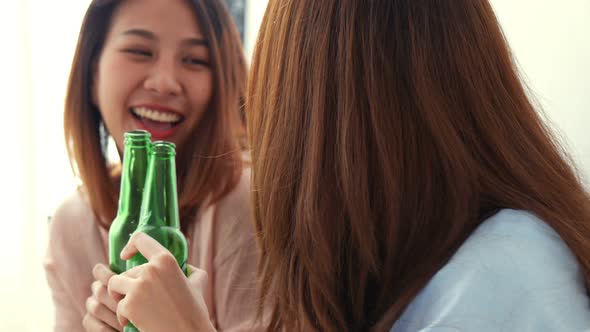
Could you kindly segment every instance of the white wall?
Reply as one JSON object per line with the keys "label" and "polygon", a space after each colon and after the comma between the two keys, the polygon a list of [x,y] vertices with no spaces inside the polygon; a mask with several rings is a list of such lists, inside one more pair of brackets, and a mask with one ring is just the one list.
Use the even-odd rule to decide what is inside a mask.
{"label": "white wall", "polygon": [[556,129],[564,139],[577,162],[587,184],[590,184],[590,0],[492,0],[498,17],[530,87],[543,107],[546,114],[552,121]]}
{"label": "white wall", "polygon": [[[2,213],[1,225],[2,239],[0,243],[0,260],[2,267],[0,274],[0,331],[18,330],[20,326],[18,321],[9,319],[16,313],[12,308],[24,309],[25,301],[20,295],[25,288],[21,281],[25,273],[27,262],[22,261],[24,249],[25,229],[23,221],[31,218],[26,200],[29,193],[26,186],[31,182],[26,177],[33,169],[30,165],[20,162],[26,159],[30,152],[20,148],[19,143],[28,140],[28,131],[23,130],[28,123],[29,115],[22,111],[26,106],[26,101],[21,97],[28,80],[25,73],[20,72],[21,65],[25,60],[27,54],[23,49],[22,40],[24,33],[14,33],[20,31],[15,28],[19,25],[20,15],[24,10],[19,3],[7,5],[7,2],[0,2],[0,22],[3,22],[0,31],[0,40],[2,40],[2,50],[0,54],[0,97],[2,101],[2,108],[1,112],[5,120],[0,131],[0,140],[3,152],[0,161],[0,207]],[[13,10],[9,13],[6,11],[7,7]],[[34,264],[38,262],[28,262]]]}
{"label": "white wall", "polygon": [[0,251],[0,263],[3,267],[0,273],[0,331],[50,331],[53,318],[53,309],[41,262],[47,243],[47,219],[61,199],[74,188],[75,183],[67,159],[62,135],[63,104],[66,82],[76,40],[83,13],[90,0],[53,0],[0,1],[0,39],[2,43],[0,58],[0,95],[2,102],[3,128],[0,132],[0,141],[3,145],[3,156],[0,162],[0,208],[2,212]]}
{"label": "white wall", "polygon": [[67,81],[81,21],[90,0],[26,0],[29,5],[27,16],[30,29],[29,69],[31,77],[28,93],[32,95],[27,99],[31,112],[32,145],[34,153],[31,157],[31,163],[35,166],[32,175],[35,186],[36,195],[31,195],[35,200],[33,222],[27,223],[26,233],[30,235],[25,241],[25,257],[29,257],[35,263],[27,265],[23,309],[34,314],[35,319],[24,319],[19,321],[22,331],[49,331],[53,323],[53,308],[44,273],[40,263],[44,255],[47,243],[47,219],[63,199],[75,189],[75,182],[68,160],[63,135],[63,108]]}
{"label": "white wall", "polygon": [[258,29],[262,20],[268,0],[247,0],[246,9],[245,32],[244,44],[244,48],[249,60],[253,51],[256,40]]}

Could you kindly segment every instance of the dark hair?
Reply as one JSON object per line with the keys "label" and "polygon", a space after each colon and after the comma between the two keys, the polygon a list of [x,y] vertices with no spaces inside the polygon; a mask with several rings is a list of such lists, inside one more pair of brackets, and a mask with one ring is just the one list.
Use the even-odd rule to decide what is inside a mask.
{"label": "dark hair", "polygon": [[[244,132],[243,123],[240,119],[241,106],[246,86],[247,69],[239,36],[230,16],[222,0],[188,0],[209,44],[214,78],[214,92],[211,105],[190,138],[186,148],[178,153],[178,181],[180,217],[184,228],[197,208],[209,197],[209,203],[215,203],[236,185],[242,169],[240,137]],[[108,164],[103,150],[105,141],[101,114],[91,99],[91,87],[93,83],[94,67],[102,50],[113,13],[123,1],[111,0],[95,0],[90,4],[83,21],[72,65],[66,98],[64,120],[65,138],[72,167],[82,180],[83,188],[93,188],[86,191],[91,206],[105,228],[109,226],[116,213],[118,194],[118,176]]]}
{"label": "dark hair", "polygon": [[542,219],[560,235],[578,259],[587,281],[590,276],[590,200],[560,147],[527,97],[499,24],[488,0],[278,0],[270,1],[260,31],[252,64],[246,105],[250,143],[252,147],[254,216],[261,250],[262,303],[270,305],[272,316],[269,331],[343,331],[388,330],[415,296],[481,222],[501,208],[528,210]]}

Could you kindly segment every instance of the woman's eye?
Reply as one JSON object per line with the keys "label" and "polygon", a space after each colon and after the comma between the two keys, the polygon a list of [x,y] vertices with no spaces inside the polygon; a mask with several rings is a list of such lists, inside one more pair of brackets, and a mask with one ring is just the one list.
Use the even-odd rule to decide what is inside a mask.
{"label": "woman's eye", "polygon": [[135,56],[148,57],[152,56],[152,54],[150,51],[141,49],[126,49],[122,52],[128,53]]}
{"label": "woman's eye", "polygon": [[191,57],[187,57],[183,58],[183,63],[193,66],[208,66],[209,64],[208,62],[203,60],[199,58]]}

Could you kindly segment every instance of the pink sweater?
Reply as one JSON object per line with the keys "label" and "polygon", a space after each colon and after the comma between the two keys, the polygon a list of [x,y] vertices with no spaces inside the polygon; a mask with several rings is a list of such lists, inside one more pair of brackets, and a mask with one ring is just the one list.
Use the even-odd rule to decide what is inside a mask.
{"label": "pink sweater", "polygon": [[[257,299],[256,282],[257,252],[249,202],[250,174],[249,170],[245,170],[239,183],[233,191],[216,204],[200,211],[187,238],[189,242],[189,252],[188,263],[204,270],[208,273],[208,284],[204,294],[211,319],[218,331],[248,331],[263,330],[255,320]],[[44,263],[47,278],[55,305],[56,313],[55,331],[66,332],[83,331],[82,320],[86,312],[85,301],[91,294],[92,270],[96,263],[108,264],[108,232],[99,226],[95,216],[81,193],[76,192],[59,207],[51,221],[49,245]]]}

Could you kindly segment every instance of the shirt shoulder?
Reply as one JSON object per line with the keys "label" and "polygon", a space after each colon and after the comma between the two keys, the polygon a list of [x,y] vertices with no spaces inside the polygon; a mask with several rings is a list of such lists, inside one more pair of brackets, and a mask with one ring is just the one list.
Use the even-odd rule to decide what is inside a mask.
{"label": "shirt shoulder", "polygon": [[250,201],[251,194],[250,169],[246,168],[242,173],[240,180],[230,193],[204,211],[197,227],[201,241],[199,246],[209,253],[200,259],[209,274],[210,288],[205,295],[206,301],[209,305],[211,317],[218,331],[260,331],[264,329],[255,321],[258,296],[256,277],[259,252],[256,243],[256,238],[251,216],[252,212]]}
{"label": "shirt shoulder", "polygon": [[64,200],[56,210],[49,223],[49,238],[47,250],[44,262],[46,269],[57,269],[65,271],[70,275],[76,274],[78,269],[88,273],[97,262],[106,262],[106,249],[108,232],[99,225],[98,220],[84,196],[80,191],[76,191]]}
{"label": "shirt shoulder", "polygon": [[243,169],[239,180],[233,189],[216,203],[216,212],[218,216],[225,218],[230,217],[242,219],[250,221],[251,206],[250,208],[251,188],[251,172],[250,168]]}
{"label": "shirt shoulder", "polygon": [[75,326],[72,330],[80,328],[85,309],[85,300],[91,294],[90,285],[93,279],[91,272],[94,265],[99,262],[106,263],[106,251],[105,247],[106,231],[99,227],[97,220],[89,205],[81,192],[76,191],[62,202],[53,215],[49,224],[49,240],[43,264],[47,279],[54,301],[56,312],[56,321],[58,328]]}
{"label": "shirt shoulder", "polygon": [[213,235],[215,239],[216,246],[215,265],[223,264],[224,261],[235,255],[238,251],[247,249],[256,251],[254,225],[252,221],[251,196],[250,169],[244,169],[239,181],[232,191],[219,201],[216,205],[213,219],[214,229]]}
{"label": "shirt shoulder", "polygon": [[579,331],[590,328],[590,304],[581,269],[575,257],[566,244],[552,228],[533,214],[524,211],[502,210],[481,224],[452,257],[450,261],[438,272],[412,302],[393,327],[393,332],[418,330],[431,331],[444,331],[450,329],[462,331],[492,331],[503,330],[526,331]]}
{"label": "shirt shoulder", "polygon": [[84,195],[80,190],[77,190],[70,195],[59,205],[54,214],[50,219],[49,227],[50,231],[50,238],[52,241],[77,240],[75,242],[85,238],[90,233],[96,233],[98,229],[98,221]]}
{"label": "shirt shoulder", "polygon": [[[537,272],[543,272],[543,278],[539,278],[539,282],[543,282],[564,277],[568,271],[579,271],[579,267],[576,259],[570,249],[556,232],[546,223],[534,215],[524,211],[510,210],[506,209],[499,212],[482,223],[466,241],[452,258],[449,267],[453,267],[468,264],[496,271],[499,278],[508,275],[512,278],[517,277],[529,277]],[[523,281],[517,278],[515,282]]]}

